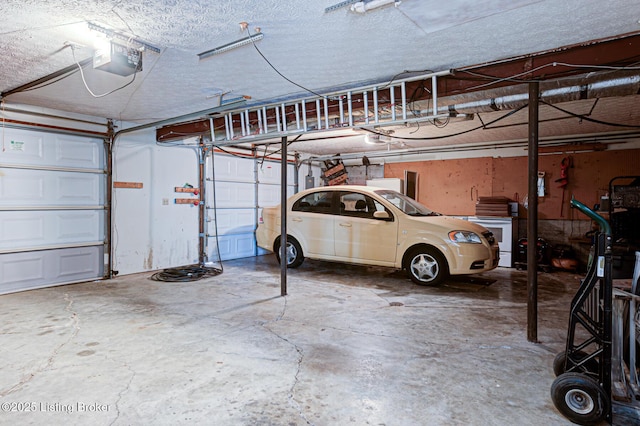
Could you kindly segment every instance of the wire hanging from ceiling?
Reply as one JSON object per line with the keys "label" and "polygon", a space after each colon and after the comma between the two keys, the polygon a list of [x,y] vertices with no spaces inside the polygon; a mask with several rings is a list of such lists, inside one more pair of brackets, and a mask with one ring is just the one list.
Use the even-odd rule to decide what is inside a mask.
{"label": "wire hanging from ceiling", "polygon": [[248,34],[252,44],[258,53],[273,70],[284,79],[294,85],[314,95],[320,97],[324,96],[313,90],[301,85],[290,79],[280,72],[266,57],[257,46],[255,42],[251,36],[249,28],[247,26],[246,30]]}
{"label": "wire hanging from ceiling", "polygon": [[598,124],[606,125],[615,127],[640,128],[640,125],[635,125],[620,123],[609,122],[601,120],[591,118],[586,115],[573,113],[567,110],[542,100],[540,102],[546,105],[566,114],[575,118],[586,121]]}
{"label": "wire hanging from ceiling", "polygon": [[87,91],[95,98],[101,98],[123,89],[130,85],[135,81],[137,73],[138,73],[138,69],[134,72],[131,80],[127,83],[120,87],[114,89],[105,93],[97,95],[90,89],[86,81],[82,66],[80,64],[76,58],[75,53],[75,49],[74,45],[70,45],[73,57],[73,58],[79,69],[81,76],[82,80]]}
{"label": "wire hanging from ceiling", "polygon": [[388,135],[364,128],[362,129],[372,133],[377,134],[383,135],[393,139],[416,140],[421,141],[434,140],[438,140],[458,136],[478,130],[482,129],[494,123],[504,119],[514,114],[527,107],[528,103],[516,109],[512,110],[505,114],[485,124],[482,124],[473,128],[451,134],[429,137],[407,137]]}
{"label": "wire hanging from ceiling", "polygon": [[530,70],[525,71],[505,77],[501,77],[484,74],[468,70],[456,70],[460,73],[465,73],[475,77],[478,77],[490,80],[488,83],[481,84],[470,88],[467,90],[474,90],[479,89],[500,83],[505,81],[509,81],[519,83],[541,82],[544,80],[529,79],[527,80],[519,79],[519,77],[550,67],[562,66],[571,68],[582,69],[595,69],[615,71],[629,71],[640,70],[640,66],[614,66],[604,65],[582,64],[574,64],[562,62],[552,62],[541,65]]}

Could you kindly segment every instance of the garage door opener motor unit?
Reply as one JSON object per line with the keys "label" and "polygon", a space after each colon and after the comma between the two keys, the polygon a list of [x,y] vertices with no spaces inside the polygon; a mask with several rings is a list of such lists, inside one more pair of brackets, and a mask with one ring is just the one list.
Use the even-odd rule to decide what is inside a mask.
{"label": "garage door opener motor unit", "polygon": [[98,69],[122,76],[127,76],[142,70],[142,52],[138,49],[125,46],[111,41],[109,44],[109,48],[96,50],[93,59],[93,68]]}

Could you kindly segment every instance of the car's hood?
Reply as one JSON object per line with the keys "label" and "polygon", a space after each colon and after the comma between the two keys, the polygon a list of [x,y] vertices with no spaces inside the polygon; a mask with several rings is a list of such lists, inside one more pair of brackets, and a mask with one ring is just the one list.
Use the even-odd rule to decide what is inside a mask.
{"label": "car's hood", "polygon": [[433,226],[437,226],[446,231],[459,230],[465,230],[474,232],[480,235],[488,230],[486,228],[476,223],[450,216],[405,216],[411,221],[427,223]]}

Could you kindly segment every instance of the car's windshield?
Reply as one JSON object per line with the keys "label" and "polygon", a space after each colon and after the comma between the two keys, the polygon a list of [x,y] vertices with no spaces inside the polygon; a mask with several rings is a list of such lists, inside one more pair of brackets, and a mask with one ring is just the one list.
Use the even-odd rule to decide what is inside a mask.
{"label": "car's windshield", "polygon": [[433,216],[440,215],[440,213],[435,212],[420,204],[414,200],[396,191],[390,190],[376,190],[375,193],[390,202],[406,214],[413,216]]}

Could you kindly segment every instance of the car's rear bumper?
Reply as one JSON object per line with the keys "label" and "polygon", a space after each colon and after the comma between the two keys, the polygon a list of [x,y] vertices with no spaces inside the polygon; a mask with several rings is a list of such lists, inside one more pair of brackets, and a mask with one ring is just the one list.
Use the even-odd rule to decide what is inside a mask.
{"label": "car's rear bumper", "polygon": [[257,246],[264,249],[269,251],[273,251],[273,245],[275,241],[276,234],[265,226],[263,225],[259,225],[256,230],[256,238]]}

